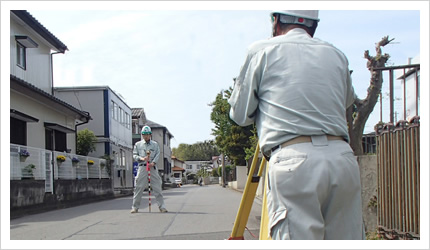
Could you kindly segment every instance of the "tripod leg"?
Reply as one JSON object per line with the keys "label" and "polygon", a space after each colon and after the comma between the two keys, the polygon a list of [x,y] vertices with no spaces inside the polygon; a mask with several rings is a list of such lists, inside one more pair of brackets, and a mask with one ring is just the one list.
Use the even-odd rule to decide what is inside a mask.
{"label": "tripod leg", "polygon": [[252,163],[249,172],[247,180],[242,197],[233,228],[229,240],[239,240],[244,239],[243,235],[255,197],[256,192],[262,172],[262,169],[265,163],[265,158],[263,158],[257,175],[254,174],[258,160],[259,151],[260,149],[258,144],[257,144]]}
{"label": "tripod leg", "polygon": [[271,238],[269,234],[269,225],[268,214],[267,201],[267,197],[266,193],[268,186],[268,163],[266,163],[265,172],[264,182],[263,197],[262,205],[261,218],[260,230],[259,239],[262,240],[271,240]]}

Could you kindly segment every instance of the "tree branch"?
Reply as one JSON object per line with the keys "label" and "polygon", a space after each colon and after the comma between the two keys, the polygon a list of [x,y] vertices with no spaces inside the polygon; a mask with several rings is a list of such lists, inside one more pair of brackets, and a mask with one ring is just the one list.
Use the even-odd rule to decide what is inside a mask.
{"label": "tree branch", "polygon": [[374,68],[384,67],[390,56],[387,54],[382,54],[382,49],[380,49],[388,44],[395,39],[389,39],[389,36],[384,36],[379,42],[375,44],[376,56],[371,56],[367,49],[364,53],[364,58],[368,60],[366,65],[370,72],[371,76],[366,98],[362,100],[360,99],[356,99],[353,106],[356,108],[348,109],[347,114],[347,119],[349,126],[349,132],[351,140],[351,145],[356,155],[361,155],[363,151],[361,143],[364,127],[367,120],[376,105],[382,86],[383,81],[382,76],[382,70],[374,70]]}

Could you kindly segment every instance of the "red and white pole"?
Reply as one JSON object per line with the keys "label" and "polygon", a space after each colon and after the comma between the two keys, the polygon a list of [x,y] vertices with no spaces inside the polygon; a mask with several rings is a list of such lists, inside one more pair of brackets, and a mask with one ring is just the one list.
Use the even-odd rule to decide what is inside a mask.
{"label": "red and white pole", "polygon": [[146,165],[148,173],[148,189],[149,205],[149,212],[151,212],[151,192],[150,175],[150,170],[151,170],[149,166],[149,160],[150,152],[148,149],[147,154],[147,160]]}

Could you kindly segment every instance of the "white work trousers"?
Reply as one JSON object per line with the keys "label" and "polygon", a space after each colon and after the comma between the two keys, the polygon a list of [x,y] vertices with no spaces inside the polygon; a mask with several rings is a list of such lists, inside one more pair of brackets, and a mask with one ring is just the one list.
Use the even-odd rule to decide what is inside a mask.
{"label": "white work trousers", "polygon": [[327,136],[312,136],[312,142],[295,144],[274,151],[269,162],[268,188],[267,197],[269,216],[269,233],[273,240],[357,240],[364,239],[364,228],[362,216],[361,187],[359,168],[358,163],[349,144],[340,140],[333,140],[327,141]]}
{"label": "white work trousers", "polygon": [[[132,208],[139,209],[141,201],[144,190],[148,185],[148,173],[145,166],[139,165],[137,175],[135,181],[135,188],[134,192]],[[150,172],[150,177],[151,195],[154,194],[157,203],[159,208],[165,208],[164,203],[164,199],[162,193],[162,181],[157,169],[152,166]]]}

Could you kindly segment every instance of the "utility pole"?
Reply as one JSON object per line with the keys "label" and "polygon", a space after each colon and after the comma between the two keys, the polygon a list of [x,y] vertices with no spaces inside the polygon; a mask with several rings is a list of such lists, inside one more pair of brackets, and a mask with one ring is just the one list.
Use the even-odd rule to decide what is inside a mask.
{"label": "utility pole", "polygon": [[223,152],[221,155],[222,161],[222,185],[224,189],[226,186],[226,177],[225,164],[225,160]]}

